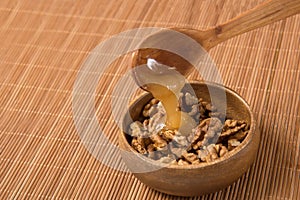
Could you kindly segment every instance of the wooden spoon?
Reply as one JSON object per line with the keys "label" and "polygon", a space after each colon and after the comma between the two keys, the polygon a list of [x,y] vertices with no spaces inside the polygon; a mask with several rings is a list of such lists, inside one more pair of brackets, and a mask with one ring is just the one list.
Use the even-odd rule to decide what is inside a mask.
{"label": "wooden spoon", "polygon": [[[271,0],[263,3],[250,10],[245,12],[229,21],[206,30],[198,30],[174,27],[171,29],[187,35],[199,43],[203,48],[202,59],[206,56],[208,57],[207,51],[213,47],[233,37],[272,23],[286,18],[293,15],[300,13],[300,0]],[[192,71],[193,66],[186,60],[182,56],[178,56],[178,54],[155,48],[143,48],[146,46],[158,46],[162,43],[170,44],[174,47],[180,49],[181,52],[189,52],[185,55],[192,57],[199,57],[199,53],[195,54],[190,46],[186,44],[186,40],[180,41],[180,38],[172,38],[172,34],[169,34],[171,30],[163,30],[153,34],[141,42],[141,48],[133,54],[132,65],[134,67],[139,65],[146,64],[148,59],[150,58],[154,59],[163,64],[174,67],[182,74],[186,76]],[[135,78],[137,79],[138,74],[134,74]]]}
{"label": "wooden spoon", "polygon": [[264,26],[272,23],[286,18],[293,15],[300,13],[300,0],[271,0],[263,3],[250,10],[245,12],[238,16],[222,24],[207,30],[197,30],[181,28],[171,28],[177,31],[181,32],[191,37],[200,43],[204,49],[208,50],[220,43],[229,39],[233,37]]}

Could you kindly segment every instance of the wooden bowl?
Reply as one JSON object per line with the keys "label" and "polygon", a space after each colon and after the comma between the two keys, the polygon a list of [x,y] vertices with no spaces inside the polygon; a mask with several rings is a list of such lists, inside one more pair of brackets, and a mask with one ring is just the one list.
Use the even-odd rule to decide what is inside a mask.
{"label": "wooden bowl", "polygon": [[[122,131],[119,136],[119,145],[122,150],[122,157],[127,166],[139,180],[148,186],[154,189],[168,194],[182,196],[197,196],[209,193],[215,192],[230,185],[243,175],[254,161],[259,145],[260,135],[256,127],[256,123],[253,114],[245,100],[232,90],[214,83],[210,83],[192,82],[191,84],[197,97],[209,102],[210,98],[207,86],[215,92],[221,92],[225,90],[227,100],[226,105],[226,116],[233,119],[242,120],[246,120],[250,127],[249,133],[240,145],[222,157],[210,163],[203,163],[196,165],[187,165],[183,166],[173,165],[166,165],[158,163],[136,152],[129,144],[130,136]],[[153,96],[146,92],[136,99],[129,107],[129,114],[125,117],[123,123],[123,130],[127,130],[130,123],[133,120],[138,120],[143,107]],[[217,103],[225,103],[221,101]],[[132,120],[129,115],[130,113]]]}

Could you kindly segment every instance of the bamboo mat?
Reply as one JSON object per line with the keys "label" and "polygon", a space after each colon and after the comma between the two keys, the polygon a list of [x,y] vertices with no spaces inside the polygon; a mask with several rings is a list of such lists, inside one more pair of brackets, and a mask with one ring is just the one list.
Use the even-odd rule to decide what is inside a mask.
{"label": "bamboo mat", "polygon": [[[74,125],[72,109],[72,89],[81,65],[96,45],[113,35],[133,28],[154,26],[159,27],[178,26],[203,29],[221,23],[264,1],[262,0],[218,0],[214,1],[204,0],[78,0],[0,0],[0,199],[188,199],[170,196],[150,189],[134,178],[132,174],[112,169],[103,164],[89,153],[81,142]],[[210,54],[217,64],[225,85],[235,90],[249,102],[256,116],[261,134],[261,142],[256,162],[247,173],[231,186],[216,193],[190,199],[300,199],[300,175],[299,152],[300,136],[299,132],[300,106],[299,102],[300,92],[300,14],[288,19],[248,33],[230,40],[212,49]],[[97,116],[101,125],[112,143],[117,144],[118,127],[113,121],[109,105],[112,95],[112,91],[116,83],[128,68],[128,58],[124,57],[113,63],[100,80],[95,101]],[[189,78],[194,79],[199,78],[196,74]]]}

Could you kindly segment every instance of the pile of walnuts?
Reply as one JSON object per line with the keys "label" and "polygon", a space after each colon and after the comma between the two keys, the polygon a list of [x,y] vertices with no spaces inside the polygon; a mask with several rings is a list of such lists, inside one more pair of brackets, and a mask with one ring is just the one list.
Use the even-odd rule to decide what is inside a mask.
{"label": "pile of walnuts", "polygon": [[[209,103],[195,97],[188,93],[181,93],[178,109],[189,114],[196,121],[200,123],[193,129],[189,135],[184,135],[176,130],[172,130],[162,126],[165,121],[166,113],[161,103],[156,99],[152,99],[145,105],[141,115],[144,120],[142,121],[136,121],[129,125],[129,133],[131,136],[131,146],[138,152],[152,159],[162,163],[170,163],[178,165],[192,165],[204,162],[211,162],[225,155],[236,147],[239,146],[246,136],[249,130],[249,126],[246,121],[242,121],[233,119],[225,119],[224,123],[220,120],[226,118],[220,113]],[[163,128],[158,129],[158,127],[163,127]]]}

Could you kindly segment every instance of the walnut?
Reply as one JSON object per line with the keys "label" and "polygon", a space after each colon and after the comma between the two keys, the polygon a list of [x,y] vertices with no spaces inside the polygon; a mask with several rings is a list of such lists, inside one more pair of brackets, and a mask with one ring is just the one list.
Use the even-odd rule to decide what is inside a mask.
{"label": "walnut", "polygon": [[222,144],[216,144],[214,147],[217,154],[219,154]]}
{"label": "walnut", "polygon": [[221,145],[221,148],[219,152],[219,156],[221,157],[225,155],[228,151],[228,150],[225,146]]}
{"label": "walnut", "polygon": [[204,146],[203,143],[203,141],[199,141],[197,142],[193,144],[192,143],[192,147],[195,151],[196,150]]}
{"label": "walnut", "polygon": [[188,115],[192,116],[197,115],[199,115],[197,118],[199,118],[200,115],[199,113],[199,106],[197,105],[192,105],[191,111],[187,113],[189,114]]}
{"label": "walnut", "polygon": [[188,146],[188,142],[186,137],[184,136],[179,135],[175,135],[173,139],[173,140],[177,146],[182,147],[186,147]]}
{"label": "walnut", "polygon": [[181,166],[184,165],[189,165],[189,162],[186,161],[182,159],[179,159],[177,163],[177,164]]}
{"label": "walnut", "polygon": [[211,112],[216,111],[216,108],[209,103],[207,103],[205,107],[207,111]]}
{"label": "walnut", "polygon": [[212,130],[221,132],[221,131],[223,127],[223,125],[221,121],[217,118],[211,118],[209,122],[209,125]]}
{"label": "walnut", "polygon": [[211,154],[217,153],[215,146],[215,144],[211,144],[206,147],[207,151]]}
{"label": "walnut", "polygon": [[172,165],[177,165],[178,164],[177,160],[174,160],[169,163]]}
{"label": "walnut", "polygon": [[199,157],[201,161],[206,162],[206,159],[208,155],[208,151],[205,149],[201,149],[203,150],[197,150],[196,152],[198,153],[198,157]]}
{"label": "walnut", "polygon": [[157,150],[161,150],[163,148],[167,146],[167,143],[163,138],[156,134],[152,135],[150,137],[151,141],[152,139],[153,145]]}
{"label": "walnut", "polygon": [[250,128],[246,121],[230,119],[226,120],[223,125],[220,119],[225,119],[224,114],[218,112],[216,108],[202,99],[198,99],[189,93],[180,93],[179,105],[178,109],[192,117],[195,121],[200,120],[199,125],[192,129],[192,132],[187,135],[180,131],[167,129],[165,125],[166,113],[162,103],[155,99],[150,100],[144,107],[143,112],[140,114],[147,118],[142,122],[137,121],[132,123],[129,128],[129,132],[132,137],[131,146],[138,152],[152,159],[162,163],[168,163],[180,165],[185,165],[198,164],[201,162],[211,162],[223,156],[236,147],[240,145],[247,135]]}
{"label": "walnut", "polygon": [[207,120],[203,120],[194,130],[195,131],[193,141],[201,140],[203,139],[206,132],[208,128]]}
{"label": "walnut", "polygon": [[201,100],[200,102],[202,106],[206,109],[206,105],[209,103],[207,102],[202,99]]}
{"label": "walnut", "polygon": [[239,131],[235,134],[234,135],[229,137],[229,141],[231,139],[236,139],[240,141],[241,141],[245,138],[248,133],[248,131],[243,131],[241,130]]}
{"label": "walnut", "polygon": [[217,151],[215,147],[215,144],[209,144],[211,145],[207,146],[207,148],[206,148],[209,153],[210,156],[208,160],[213,161],[217,159],[219,157]]}
{"label": "walnut", "polygon": [[215,154],[211,154],[211,160],[213,161],[219,158],[218,154],[214,153]]}
{"label": "walnut", "polygon": [[169,150],[168,147],[169,146],[160,147],[162,148],[157,148],[155,144],[154,143],[150,144],[147,148],[148,153],[148,157],[155,160],[158,160],[164,157],[169,156],[169,157],[172,156],[175,160],[175,155],[171,155]]}
{"label": "walnut", "polygon": [[[241,131],[247,126],[246,122],[242,121],[227,119],[225,122],[220,138],[220,139],[224,139],[222,138],[232,136],[240,131]],[[242,137],[241,134],[240,137]]]}
{"label": "walnut", "polygon": [[198,119],[202,120],[210,117],[214,118],[213,117],[221,119],[225,119],[225,113],[222,113],[218,112],[216,107],[207,102],[200,98],[199,101],[199,106],[200,118]]}
{"label": "walnut", "polygon": [[160,131],[159,135],[165,140],[168,142],[173,140],[175,134],[174,130],[169,130],[171,129],[166,130],[162,129],[164,130]]}
{"label": "walnut", "polygon": [[150,118],[154,115],[158,113],[160,113],[164,115],[165,113],[165,112],[164,108],[160,102],[159,104],[153,105],[149,110],[149,116]]}
{"label": "walnut", "polygon": [[209,128],[204,136],[204,138],[208,139],[212,138],[216,135],[215,131],[214,131],[210,129]]}
{"label": "walnut", "polygon": [[149,124],[149,119],[145,119],[147,120],[144,120],[143,124],[144,128],[147,128]]}
{"label": "walnut", "polygon": [[249,126],[246,121],[237,120],[227,119],[225,122],[222,132],[218,140],[219,143],[223,143],[223,144],[227,143],[228,149],[226,149],[230,151],[233,149],[241,143],[247,135],[248,134]]}
{"label": "walnut", "polygon": [[151,107],[150,103],[149,105],[148,103],[144,108],[142,113],[144,117],[149,117],[149,111]]}
{"label": "walnut", "polygon": [[203,149],[197,150],[198,156],[202,162],[211,162],[219,158],[218,152],[220,149],[220,145],[211,144],[206,147],[203,147]]}
{"label": "walnut", "polygon": [[175,159],[174,155],[170,155],[169,153],[169,155],[162,157],[158,160],[159,162],[167,164],[175,160]]}
{"label": "walnut", "polygon": [[146,154],[147,152],[146,147],[145,149],[145,145],[143,139],[144,138],[133,138],[131,144],[133,148],[137,151],[142,154]]}
{"label": "walnut", "polygon": [[154,152],[156,149],[154,145],[152,144],[154,143],[150,144],[147,146],[147,151],[150,152]]}
{"label": "walnut", "polygon": [[187,152],[185,151],[187,150],[182,149],[184,148],[170,147],[170,151],[178,158],[181,157],[182,154]]}
{"label": "walnut", "polygon": [[220,134],[222,129],[222,125],[221,121],[217,118],[210,118],[203,120],[200,124],[196,129],[196,130],[193,142],[192,143],[192,147],[195,151],[196,150],[204,146],[208,146],[209,144],[214,143],[216,142]]}
{"label": "walnut", "polygon": [[149,117],[150,115],[150,114],[151,108],[153,113],[153,107],[155,107],[154,105],[158,104],[159,102],[159,100],[158,100],[154,98],[150,100],[148,104],[145,105],[143,110],[142,113],[144,117]]}
{"label": "walnut", "polygon": [[152,100],[151,98],[150,104],[152,105],[160,103],[159,102],[159,100],[154,98]]}
{"label": "walnut", "polygon": [[150,117],[147,128],[148,130],[148,132],[153,133],[151,134],[159,132],[165,125],[166,115],[165,110],[160,102],[157,105],[152,107],[150,111]]}
{"label": "walnut", "polygon": [[240,142],[236,139],[231,139],[229,140],[228,141],[228,149],[229,151],[240,145]]}
{"label": "walnut", "polygon": [[192,153],[185,153],[181,155],[183,156],[183,158],[187,161],[192,164],[199,164],[200,162],[196,154]]}
{"label": "walnut", "polygon": [[224,128],[228,127],[229,128],[233,128],[237,126],[237,120],[232,120],[228,119],[225,121]]}
{"label": "walnut", "polygon": [[184,94],[182,93],[179,94],[179,110],[186,112],[191,116],[197,115],[199,112],[198,105],[198,101],[197,97],[193,96],[189,93],[188,92]]}
{"label": "walnut", "polygon": [[187,106],[190,106],[198,104],[198,100],[197,97],[193,96],[189,93],[186,93],[185,96],[185,102]]}
{"label": "walnut", "polygon": [[145,147],[146,147],[152,143],[151,139],[147,137],[147,138],[138,137],[137,140],[141,143],[143,143]]}
{"label": "walnut", "polygon": [[131,122],[129,132],[131,136],[136,137],[140,137],[144,135],[144,127],[142,123],[138,121],[136,121],[132,123]]}
{"label": "walnut", "polygon": [[199,115],[200,119],[204,119],[208,117],[205,116],[206,110],[205,108],[200,102],[198,108],[199,112],[200,116]]}

